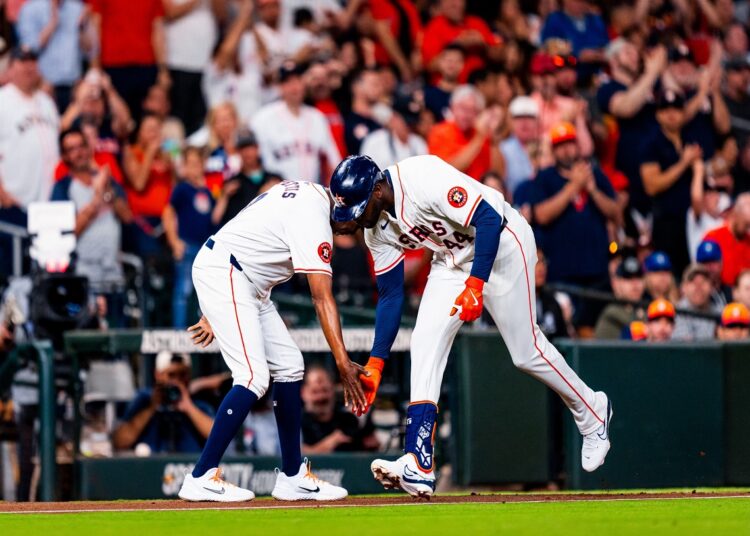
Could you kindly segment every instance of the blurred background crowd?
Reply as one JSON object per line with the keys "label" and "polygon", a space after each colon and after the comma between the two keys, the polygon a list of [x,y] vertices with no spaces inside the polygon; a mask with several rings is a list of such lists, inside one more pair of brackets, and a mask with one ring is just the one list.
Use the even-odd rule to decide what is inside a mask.
{"label": "blurred background crowd", "polygon": [[[348,154],[369,154],[382,168],[414,155],[435,154],[478,181],[501,191],[533,226],[541,254],[536,273],[539,325],[549,336],[656,341],[749,338],[750,324],[750,61],[748,40],[750,4],[747,0],[348,0],[0,0],[0,287],[30,270],[25,238],[14,232],[26,226],[27,206],[37,201],[70,200],[75,204],[76,255],[71,266],[41,268],[86,277],[87,327],[169,326],[182,329],[199,317],[189,274],[193,258],[207,238],[261,192],[282,180],[327,182],[334,166]],[[333,378],[323,369],[313,369],[306,384],[306,447],[311,453],[342,448],[378,448],[376,437],[333,406]],[[366,308],[376,301],[371,263],[361,237],[335,237],[334,284],[339,302]],[[171,395],[158,389],[137,396],[113,438],[114,448],[130,448],[138,441],[160,448],[146,418]],[[192,404],[188,366],[174,373],[181,386],[174,407],[190,418],[183,446],[199,445],[213,401]],[[429,270],[430,252],[406,251],[407,308],[415,312]],[[185,364],[174,356],[157,361],[157,376]],[[239,449],[263,449],[266,443],[251,433]],[[294,280],[274,292],[297,293],[305,283]],[[223,379],[215,377],[202,387],[217,389]],[[13,338],[4,325],[1,340]],[[254,417],[263,429],[264,413]]]}

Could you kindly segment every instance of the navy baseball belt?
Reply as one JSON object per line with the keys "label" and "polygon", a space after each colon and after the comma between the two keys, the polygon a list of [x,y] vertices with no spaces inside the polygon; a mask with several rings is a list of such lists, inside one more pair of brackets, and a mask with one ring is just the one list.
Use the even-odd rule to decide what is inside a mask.
{"label": "navy baseball belt", "polygon": [[[230,253],[229,258],[230,264],[239,271],[242,272],[243,270],[240,264],[234,255]],[[213,238],[209,238],[205,243],[205,245],[208,249],[213,250],[215,245],[215,241]]]}

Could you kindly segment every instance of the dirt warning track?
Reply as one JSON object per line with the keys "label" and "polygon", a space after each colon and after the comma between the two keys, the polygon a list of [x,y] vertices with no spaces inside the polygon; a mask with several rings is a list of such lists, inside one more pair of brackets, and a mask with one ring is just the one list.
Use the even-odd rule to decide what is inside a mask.
{"label": "dirt warning track", "polygon": [[324,503],[310,502],[287,503],[268,499],[255,500],[247,503],[235,503],[189,502],[177,500],[107,501],[28,503],[8,503],[0,502],[0,514],[20,514],[47,513],[51,514],[105,512],[169,511],[214,510],[292,509],[299,508],[389,507],[447,504],[488,504],[578,502],[695,499],[750,498],[750,492],[733,492],[711,493],[704,492],[672,493],[643,493],[597,494],[590,493],[570,494],[566,493],[554,494],[523,493],[519,494],[495,494],[491,493],[437,496],[430,501],[420,501],[401,495],[390,497],[351,497],[341,501]]}

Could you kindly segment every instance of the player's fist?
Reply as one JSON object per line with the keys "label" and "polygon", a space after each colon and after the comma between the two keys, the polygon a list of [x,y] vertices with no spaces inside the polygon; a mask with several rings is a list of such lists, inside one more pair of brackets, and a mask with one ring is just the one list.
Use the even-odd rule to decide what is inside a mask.
{"label": "player's fist", "polygon": [[484,281],[471,275],[466,281],[466,286],[462,293],[457,298],[449,316],[453,316],[460,311],[459,318],[465,322],[471,322],[479,318],[483,309],[483,301],[482,294]]}
{"label": "player's fist", "polygon": [[360,375],[360,379],[364,390],[367,405],[358,412],[358,416],[367,412],[374,401],[382,378],[382,371],[384,367],[384,360],[380,358],[371,356],[364,368],[366,372]]}

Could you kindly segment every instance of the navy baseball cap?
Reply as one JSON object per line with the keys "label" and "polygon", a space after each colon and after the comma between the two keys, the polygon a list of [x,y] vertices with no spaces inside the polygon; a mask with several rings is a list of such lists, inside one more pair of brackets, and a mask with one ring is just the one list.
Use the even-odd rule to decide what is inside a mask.
{"label": "navy baseball cap", "polygon": [[645,259],[644,264],[645,270],[647,273],[663,271],[672,271],[672,264],[668,255],[661,251],[656,251],[651,254]]}
{"label": "navy baseball cap", "polygon": [[696,255],[696,261],[699,263],[704,263],[720,261],[722,258],[721,248],[717,242],[709,240],[703,240],[698,247]]}
{"label": "navy baseball cap", "polygon": [[631,256],[626,256],[617,267],[616,272],[617,276],[624,279],[635,279],[643,277],[643,272],[641,264],[637,257]]}
{"label": "navy baseball cap", "polygon": [[374,189],[375,185],[381,176],[381,171],[375,162],[370,157],[362,155],[348,156],[336,168],[333,173],[330,184],[330,190],[334,200],[334,207],[332,215],[332,219],[337,222],[346,222],[355,220],[362,215]]}

